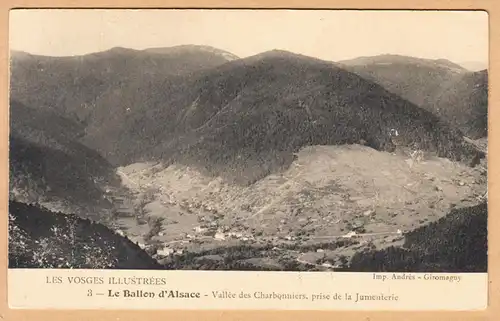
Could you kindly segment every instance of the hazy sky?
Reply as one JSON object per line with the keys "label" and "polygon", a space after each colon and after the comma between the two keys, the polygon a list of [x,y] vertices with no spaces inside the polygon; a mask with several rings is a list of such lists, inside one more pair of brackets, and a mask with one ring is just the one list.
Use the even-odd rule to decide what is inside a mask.
{"label": "hazy sky", "polygon": [[477,61],[486,63],[488,59],[488,17],[486,12],[406,11],[344,11],[322,10],[95,10],[45,10],[12,10],[10,17],[10,37],[11,49],[27,51],[31,53],[58,56],[75,55],[101,51],[117,46],[140,49],[188,44],[208,45],[229,51],[241,57],[245,57],[273,49],[281,49],[334,61],[362,56],[367,56],[387,53],[407,55],[425,58],[445,58],[456,62]]}

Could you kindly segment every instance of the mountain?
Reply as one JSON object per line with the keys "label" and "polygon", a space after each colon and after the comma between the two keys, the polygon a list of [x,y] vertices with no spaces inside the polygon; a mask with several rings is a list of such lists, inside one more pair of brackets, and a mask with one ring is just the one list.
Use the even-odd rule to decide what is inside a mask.
{"label": "mountain", "polygon": [[[123,84],[127,82],[134,82],[134,90],[140,90],[143,84],[197,71],[201,69],[213,67],[224,63],[237,57],[226,52],[199,46],[180,46],[171,48],[136,50],[118,47],[102,52],[79,56],[63,57],[50,57],[30,54],[15,51],[11,53],[11,97],[29,106],[35,106],[42,109],[54,110],[61,115],[85,124],[89,120],[98,100],[103,96],[117,94],[121,92]],[[115,110],[109,110],[111,115]],[[115,106],[106,106],[110,108]]]}
{"label": "mountain", "polygon": [[487,70],[488,68],[488,63],[486,63],[475,61],[465,61],[467,62],[463,62],[459,63],[462,67],[470,71],[474,72],[478,71]]}
{"label": "mountain", "polygon": [[359,75],[366,79],[376,82],[388,90],[421,107],[426,107],[427,110],[433,111],[432,105],[436,98],[440,93],[442,87],[467,72],[464,68],[446,61],[438,60],[431,60],[395,55],[382,55],[371,57],[363,57],[347,61],[341,61],[337,63],[346,69]]}
{"label": "mountain", "polygon": [[11,101],[10,108],[10,144],[9,148],[10,188],[10,198],[21,199],[31,202],[62,202],[64,206],[78,212],[89,212],[91,217],[98,216],[98,208],[110,208],[110,203],[103,196],[105,186],[110,185],[118,186],[121,180],[115,175],[113,166],[96,152],[76,141],[83,133],[82,127],[70,120],[47,111],[28,107],[15,101]]}
{"label": "mountain", "polygon": [[162,47],[150,48],[143,50],[147,52],[165,54],[182,56],[189,55],[198,56],[202,59],[207,59],[205,60],[214,59],[213,64],[220,64],[220,57],[221,57],[228,61],[239,59],[239,57],[227,51],[216,48],[210,46],[194,45],[178,45],[180,46],[168,47]]}
{"label": "mountain", "polygon": [[[21,72],[29,69],[23,62],[13,63],[13,97],[20,96],[27,100],[40,100],[40,109],[57,110],[58,114],[78,119],[85,128],[85,135],[80,139],[84,144],[94,149],[115,165],[125,165],[140,161],[159,160],[166,163],[181,163],[198,167],[211,173],[244,182],[251,182],[273,172],[286,168],[294,159],[293,153],[304,146],[346,144],[364,142],[375,150],[394,151],[389,135],[391,129],[397,129],[404,145],[422,149],[440,156],[471,163],[479,154],[464,142],[460,133],[433,115],[368,80],[325,61],[284,51],[276,50],[243,59],[222,60],[200,69],[200,64],[187,64],[197,71],[179,70],[178,60],[190,55],[177,55],[186,48],[171,49],[154,49],[155,53],[118,48],[105,52],[79,57],[34,59],[36,67],[32,73]],[[205,57],[208,50],[188,47]],[[73,101],[50,102],[59,96]],[[89,111],[82,122],[81,114]],[[160,59],[162,63],[151,63]],[[83,100],[87,105],[79,106]]]}
{"label": "mountain", "polygon": [[475,206],[451,210],[449,214],[437,221],[412,231],[405,236],[405,242],[402,248],[393,247],[380,251],[370,251],[354,255],[348,270],[359,272],[369,271],[390,272],[487,272],[487,202]]}
{"label": "mountain", "polygon": [[[487,90],[488,84],[486,71],[480,72],[481,76],[474,74],[459,65],[443,59],[435,60],[393,55],[381,55],[372,57],[363,57],[337,63],[342,67],[363,77],[368,80],[376,82],[388,90],[433,113],[438,115],[451,124],[459,128],[467,135],[474,139],[485,137],[487,130],[487,126],[483,119],[487,113]],[[459,93],[456,97],[447,97],[450,93],[454,94]],[[463,117],[454,117],[464,112]]]}
{"label": "mountain", "polygon": [[9,201],[9,268],[61,268],[84,269],[157,269],[161,266],[138,246],[126,238],[109,229],[103,225],[72,215],[51,212],[32,205]]}
{"label": "mountain", "polygon": [[411,64],[423,66],[447,69],[453,70],[457,72],[462,72],[466,69],[459,64],[457,64],[452,62],[446,59],[429,59],[412,57],[408,56],[389,54],[384,54],[376,56],[365,56],[347,60],[340,61],[337,63],[347,66],[363,66],[376,65],[383,66],[381,65],[402,64]]}

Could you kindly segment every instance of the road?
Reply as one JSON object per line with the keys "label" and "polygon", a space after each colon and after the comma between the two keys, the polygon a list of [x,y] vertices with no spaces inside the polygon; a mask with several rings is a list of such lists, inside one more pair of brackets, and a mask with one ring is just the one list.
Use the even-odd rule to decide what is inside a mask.
{"label": "road", "polygon": [[[361,237],[375,236],[390,235],[402,235],[402,232],[398,231],[394,232],[386,232],[370,233],[366,233],[356,234],[352,236]],[[328,236],[315,236],[309,238],[316,240],[319,239],[325,239],[330,240],[328,239],[345,238],[349,238],[345,233],[344,235]]]}

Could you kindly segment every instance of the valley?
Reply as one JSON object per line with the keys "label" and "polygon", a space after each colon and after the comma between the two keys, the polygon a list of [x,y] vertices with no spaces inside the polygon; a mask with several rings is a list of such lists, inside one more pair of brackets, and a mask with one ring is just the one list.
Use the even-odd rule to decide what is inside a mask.
{"label": "valley", "polygon": [[[412,158],[378,151],[359,145],[334,146],[313,146],[305,148],[298,153],[298,158],[285,172],[270,175],[251,186],[236,186],[219,178],[208,177],[189,167],[177,165],[165,166],[161,164],[133,164],[116,170],[136,200],[128,203],[129,211],[119,215],[115,223],[117,228],[160,260],[168,262],[169,257],[188,252],[198,253],[219,248],[245,245],[256,248],[272,244],[273,253],[267,253],[264,259],[247,258],[257,264],[280,266],[279,259],[283,257],[294,257],[301,264],[315,265],[318,260],[330,261],[318,267],[333,268],[342,257],[349,258],[362,248],[381,249],[402,243],[404,233],[438,220],[451,209],[475,205],[483,200],[486,190],[486,168],[471,168],[451,162],[447,159],[435,158],[412,164]],[[222,255],[208,255],[210,260],[222,260]],[[339,241],[345,246],[330,248]]]}

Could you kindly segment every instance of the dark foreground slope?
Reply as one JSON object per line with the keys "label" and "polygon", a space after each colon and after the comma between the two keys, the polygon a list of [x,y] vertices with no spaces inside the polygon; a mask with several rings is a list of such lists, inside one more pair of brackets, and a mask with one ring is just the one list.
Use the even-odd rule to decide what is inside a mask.
{"label": "dark foreground slope", "polygon": [[58,268],[91,269],[156,269],[160,267],[158,263],[147,255],[141,248],[126,238],[119,235],[102,225],[76,216],[50,212],[34,206],[10,201],[9,206],[9,268]]}
{"label": "dark foreground slope", "polygon": [[487,116],[488,80],[487,71],[471,72],[460,66],[446,60],[433,60],[394,55],[381,55],[372,57],[363,57],[338,63],[344,68],[355,73],[368,80],[378,83],[389,91],[396,94],[421,107],[441,117],[448,122],[462,130],[467,136],[474,139],[487,136],[487,124],[485,120]]}
{"label": "dark foreground slope", "polygon": [[410,232],[405,237],[403,248],[391,247],[381,251],[370,251],[356,254],[352,259],[348,271],[366,272],[487,272],[487,202],[476,206],[452,210],[448,215],[433,223]]}
{"label": "dark foreground slope", "polygon": [[21,198],[31,202],[48,201],[62,201],[73,206],[83,208],[90,213],[98,214],[96,210],[89,210],[96,207],[110,208],[109,202],[103,198],[103,189],[107,186],[120,184],[112,166],[96,152],[76,141],[82,134],[82,130],[77,124],[70,120],[39,109],[30,108],[12,100],[10,112],[10,141],[9,152],[10,188],[11,198]]}

